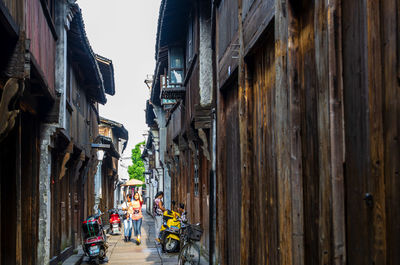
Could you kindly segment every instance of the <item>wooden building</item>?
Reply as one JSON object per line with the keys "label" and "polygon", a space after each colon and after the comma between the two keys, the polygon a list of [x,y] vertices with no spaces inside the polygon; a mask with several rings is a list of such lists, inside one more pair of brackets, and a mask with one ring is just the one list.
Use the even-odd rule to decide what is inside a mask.
{"label": "wooden building", "polygon": [[90,146],[97,139],[100,120],[98,112],[98,103],[106,104],[105,92],[112,95],[115,93],[112,61],[93,53],[86,36],[81,12],[78,6],[72,2],[45,0],[40,1],[24,0],[11,1],[1,0],[0,5],[0,119],[0,183],[1,189],[0,264],[57,264],[67,258],[80,243],[81,220],[91,214],[94,203],[94,175],[97,169],[97,151]]}
{"label": "wooden building", "polygon": [[[148,123],[159,134],[148,142],[159,141],[160,151],[165,142],[165,154],[159,158],[171,179],[171,199],[186,202],[191,221],[201,221],[206,231],[203,246],[209,249],[211,264],[399,264],[400,220],[398,169],[400,165],[398,140],[400,40],[399,20],[400,2],[392,0],[372,1],[217,0],[213,1],[168,1],[161,2],[156,48],[156,66],[150,101],[152,108],[147,108]],[[208,99],[204,89],[207,83],[212,84]],[[201,47],[211,47],[211,66],[208,50]],[[148,155],[154,151],[150,148],[143,153]],[[153,169],[150,157],[148,167]],[[213,120],[213,108],[217,114]]]}
{"label": "wooden building", "polygon": [[218,264],[399,264],[400,220],[398,169],[400,165],[398,135],[399,99],[399,1],[333,1],[245,0],[233,1],[214,1],[216,80],[218,115],[217,187],[218,191],[217,218]]}
{"label": "wooden building", "polygon": [[[119,205],[114,205],[115,201],[114,196],[119,180],[119,164],[118,162],[128,143],[128,132],[122,124],[105,118],[100,118],[99,135],[99,141],[105,146],[100,149],[105,153],[102,159],[99,163],[94,186],[98,188],[95,190],[97,202],[101,211],[106,213],[110,209],[115,208]],[[108,223],[108,218],[104,218],[105,223]],[[123,168],[120,170],[128,170]]]}
{"label": "wooden building", "polygon": [[151,137],[156,138],[160,149],[159,162],[160,169],[163,173],[162,186],[158,188],[164,191],[166,201],[184,202],[191,223],[201,222],[204,232],[201,243],[206,255],[208,251],[209,204],[208,206],[209,189],[210,153],[208,149],[211,121],[210,112],[212,100],[212,74],[211,25],[211,1],[161,1],[156,48],[156,66],[150,101],[152,107],[147,109],[147,117],[155,113],[154,119],[147,119],[150,127],[155,119],[157,124],[151,131]]}
{"label": "wooden building", "polygon": [[146,192],[145,197],[146,209],[147,213],[153,215],[152,211],[153,207],[154,198],[158,190],[158,186],[157,179],[155,172],[155,158],[156,151],[154,143],[155,141],[153,133],[154,131],[158,131],[158,127],[155,114],[153,105],[149,102],[151,101],[147,99],[146,104],[145,116],[146,123],[149,128],[149,131],[141,157],[143,160],[145,168],[145,174]]}
{"label": "wooden building", "polygon": [[97,55],[93,52],[86,35],[82,14],[78,6],[73,6],[72,11],[73,18],[70,23],[70,27],[67,34],[67,58],[66,123],[66,129],[57,130],[55,147],[52,151],[52,167],[51,192],[52,196],[50,252],[51,259],[49,264],[56,264],[72,254],[73,250],[81,243],[81,224],[82,220],[92,214],[95,203],[95,181],[94,177],[97,171],[98,160],[97,149],[91,145],[100,142],[99,127],[100,122],[98,104],[106,104],[106,94],[114,95],[115,90],[112,60]]}
{"label": "wooden building", "polygon": [[[38,242],[38,199],[40,147],[39,149],[41,126],[45,123],[51,121],[51,108],[55,101],[56,92],[54,88],[55,46],[57,37],[54,30],[54,16],[49,1],[1,0],[0,5],[0,135],[0,182],[1,187],[0,264],[35,264],[36,251]],[[38,23],[43,26],[37,28]]]}

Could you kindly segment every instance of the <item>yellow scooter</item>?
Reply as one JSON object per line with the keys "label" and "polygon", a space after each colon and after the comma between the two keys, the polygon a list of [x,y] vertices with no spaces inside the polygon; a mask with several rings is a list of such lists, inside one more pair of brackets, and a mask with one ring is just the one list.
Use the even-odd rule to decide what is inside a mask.
{"label": "yellow scooter", "polygon": [[160,241],[163,251],[169,252],[167,253],[176,252],[179,250],[180,243],[180,239],[179,235],[181,226],[180,215],[179,213],[172,210],[166,210],[163,214],[163,222],[162,226],[160,230]]}

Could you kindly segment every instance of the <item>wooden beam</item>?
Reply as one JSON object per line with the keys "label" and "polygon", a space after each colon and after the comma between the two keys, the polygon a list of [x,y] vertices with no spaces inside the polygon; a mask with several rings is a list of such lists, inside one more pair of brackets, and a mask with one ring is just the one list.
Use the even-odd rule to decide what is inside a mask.
{"label": "wooden beam", "polygon": [[21,192],[22,178],[22,170],[21,172],[22,164],[22,159],[21,155],[22,151],[22,146],[21,148],[22,142],[21,138],[22,136],[22,126],[21,122],[22,120],[20,115],[17,122],[17,130],[16,153],[16,174],[15,178],[16,190],[15,189],[16,195],[16,240],[16,250],[15,265],[22,265],[22,196]]}
{"label": "wooden beam", "polygon": [[320,220],[318,226],[319,239],[318,246],[318,261],[322,264],[326,264],[330,263],[332,259],[331,242],[332,237],[331,232],[331,204],[332,192],[330,166],[330,148],[329,121],[329,88],[327,80],[329,80],[328,38],[327,31],[327,19],[325,19],[327,10],[325,0],[317,0],[315,4],[315,10],[314,14],[316,22],[314,26],[315,30],[315,56],[317,73],[316,77],[317,93],[316,91],[317,104],[316,108],[317,114],[318,155],[318,170],[319,180],[313,185],[318,185],[319,193],[319,203],[318,220]]}
{"label": "wooden beam", "polygon": [[249,97],[249,88],[246,84],[247,72],[247,66],[244,59],[244,44],[243,21],[242,14],[243,2],[242,0],[238,0],[238,14],[239,48],[238,77],[238,97],[239,119],[240,160],[241,170],[241,195],[240,240],[240,264],[242,265],[251,264],[251,255],[252,257],[251,248],[249,252],[248,244],[251,240],[251,231],[250,222],[244,220],[250,220],[251,202],[251,197],[250,193],[251,185],[251,159],[249,159],[250,151],[249,152],[250,140],[248,117],[249,113],[248,99]]}
{"label": "wooden beam", "polygon": [[[292,234],[292,253],[293,257],[292,262],[293,265],[303,265],[305,261],[304,258],[304,230],[303,187],[302,149],[301,136],[301,104],[300,70],[300,61],[302,55],[299,50],[300,46],[304,44],[305,40],[300,39],[299,32],[299,22],[303,17],[296,16],[292,2],[287,4],[288,37],[287,60],[287,74],[289,110],[289,130],[288,135],[290,143],[290,163],[288,160],[290,167],[290,181],[291,191],[290,198],[292,206],[291,208]],[[301,34],[305,34],[307,29],[301,28]]]}
{"label": "wooden beam", "polygon": [[293,226],[291,215],[292,215],[292,202],[291,193],[290,170],[288,166],[290,163],[290,157],[289,112],[289,106],[288,75],[287,71],[288,65],[287,59],[288,53],[288,5],[287,0],[275,0],[275,45],[276,67],[276,107],[275,120],[276,128],[275,132],[276,142],[277,176],[278,202],[278,216],[279,224],[278,228],[280,265],[289,265],[293,264],[293,244],[292,240]]}
{"label": "wooden beam", "polygon": [[0,23],[5,26],[5,28],[8,34],[12,37],[16,39],[18,38],[19,32],[19,27],[18,25],[13,18],[9,11],[7,7],[5,6],[4,1],[0,1]]}
{"label": "wooden beam", "polygon": [[[367,71],[368,97],[369,131],[370,159],[369,157],[370,169],[370,176],[368,176],[368,191],[373,195],[372,218],[372,234],[370,235],[371,245],[371,263],[380,264],[387,264],[386,259],[387,255],[386,234],[386,212],[385,189],[384,166],[385,166],[384,153],[382,102],[383,102],[383,89],[382,68],[383,68],[381,47],[384,47],[381,42],[381,32],[380,1],[366,0],[366,7],[367,39]],[[381,15],[386,16],[386,14]]]}
{"label": "wooden beam", "polygon": [[384,169],[385,177],[386,211],[387,254],[387,262],[392,265],[400,263],[400,232],[399,219],[400,221],[400,208],[398,204],[400,200],[400,150],[399,146],[400,124],[400,30],[400,0],[394,1],[388,0],[381,1],[381,33],[383,46],[381,46],[383,67],[383,98],[384,108],[382,109],[384,126],[384,138],[385,151],[384,156],[385,160]]}
{"label": "wooden beam", "polygon": [[327,17],[327,33],[328,53],[329,67],[329,76],[328,80],[329,86],[329,100],[330,134],[330,154],[332,197],[332,230],[333,264],[338,265],[346,264],[346,234],[345,211],[345,200],[344,174],[343,170],[345,142],[344,135],[343,91],[342,66],[342,40],[341,11],[340,0],[333,0],[329,5],[326,0],[327,11],[326,9]]}
{"label": "wooden beam", "polygon": [[46,19],[47,24],[51,32],[55,42],[56,41],[58,40],[58,37],[53,19],[51,16],[51,14],[47,4],[47,1],[45,0],[40,0],[43,12]]}

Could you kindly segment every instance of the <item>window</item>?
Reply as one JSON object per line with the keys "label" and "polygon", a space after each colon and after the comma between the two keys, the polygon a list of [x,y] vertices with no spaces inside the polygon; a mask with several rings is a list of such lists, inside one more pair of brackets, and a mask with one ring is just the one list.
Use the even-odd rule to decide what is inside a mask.
{"label": "window", "polygon": [[194,55],[194,39],[193,34],[194,36],[193,23],[193,17],[191,16],[189,16],[188,21],[188,28],[186,46],[186,66],[189,67]]}
{"label": "window", "polygon": [[171,47],[169,51],[169,80],[171,85],[182,85],[182,84],[184,80],[184,68],[183,49],[180,47]]}

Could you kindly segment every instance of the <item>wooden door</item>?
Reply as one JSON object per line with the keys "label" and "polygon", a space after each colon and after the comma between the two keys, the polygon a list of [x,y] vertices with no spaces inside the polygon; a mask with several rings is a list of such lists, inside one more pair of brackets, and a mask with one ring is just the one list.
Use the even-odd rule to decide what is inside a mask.
{"label": "wooden door", "polygon": [[240,264],[240,239],[241,205],[241,195],[240,152],[239,129],[238,96],[238,89],[236,83],[226,90],[224,94],[226,122],[225,127],[226,138],[225,151],[225,170],[224,174],[226,179],[226,231],[227,253],[227,264],[232,265],[236,265]]}
{"label": "wooden door", "polygon": [[251,153],[251,157],[250,161],[252,174],[250,182],[250,195],[251,201],[250,220],[245,220],[250,223],[250,242],[247,242],[246,247],[250,253],[249,257],[252,264],[278,264],[277,249],[279,247],[278,240],[277,191],[277,180],[275,156],[275,125],[274,121],[275,109],[275,67],[273,30],[264,35],[260,40],[252,58],[248,61],[250,81],[249,115],[248,124],[250,138],[249,143]]}
{"label": "wooden door", "polygon": [[22,113],[22,130],[21,161],[22,197],[21,205],[22,221],[22,264],[35,264],[36,258],[38,235],[38,211],[39,207],[38,202],[39,174],[40,144],[39,146],[40,136],[39,129],[40,123],[36,116],[26,113]]}

